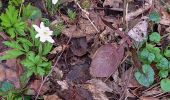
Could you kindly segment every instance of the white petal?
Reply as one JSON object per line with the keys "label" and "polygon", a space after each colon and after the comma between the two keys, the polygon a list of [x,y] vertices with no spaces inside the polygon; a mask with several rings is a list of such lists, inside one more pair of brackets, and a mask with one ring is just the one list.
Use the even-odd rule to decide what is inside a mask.
{"label": "white petal", "polygon": [[32,25],[34,28],[38,33],[41,32],[40,26],[39,28],[37,25]]}
{"label": "white petal", "polygon": [[40,28],[43,29],[45,28],[44,22],[41,22],[40,24]]}
{"label": "white petal", "polygon": [[51,42],[49,43],[54,43],[54,39],[53,41],[52,37],[48,36],[50,37],[47,37],[47,41]]}
{"label": "white petal", "polygon": [[46,38],[41,36],[40,39],[41,42],[45,42],[46,40]]}
{"label": "white petal", "polygon": [[48,34],[51,35],[53,34],[53,31],[48,31]]}
{"label": "white petal", "polygon": [[55,5],[58,1],[59,0],[52,0],[52,3]]}
{"label": "white petal", "polygon": [[40,34],[36,34],[35,38],[36,38],[40,37]]}

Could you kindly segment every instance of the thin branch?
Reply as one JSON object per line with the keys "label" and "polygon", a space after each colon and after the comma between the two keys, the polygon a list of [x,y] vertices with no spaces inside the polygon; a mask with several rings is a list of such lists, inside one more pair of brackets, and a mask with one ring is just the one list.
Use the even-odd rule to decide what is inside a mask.
{"label": "thin branch", "polygon": [[90,22],[97,32],[100,32],[96,26],[94,24],[89,17],[89,12],[88,12],[82,8],[78,2],[76,1],[78,0],[74,0],[74,1],[78,6],[81,10],[81,11],[85,13],[85,15]]}

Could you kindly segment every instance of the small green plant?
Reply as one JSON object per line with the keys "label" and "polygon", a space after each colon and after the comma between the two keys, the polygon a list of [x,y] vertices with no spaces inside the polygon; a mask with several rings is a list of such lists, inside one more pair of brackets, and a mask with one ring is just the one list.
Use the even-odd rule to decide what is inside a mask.
{"label": "small green plant", "polygon": [[54,34],[55,36],[59,36],[64,28],[65,28],[64,24],[61,22],[59,23],[58,24],[54,26]]}
{"label": "small green plant", "polygon": [[1,82],[0,95],[1,97],[2,95],[2,100],[22,100],[23,97],[24,97],[24,100],[26,99],[27,100],[31,100],[28,98],[30,97],[22,96],[21,95],[23,91],[24,90],[15,90],[13,84],[12,84],[8,82],[4,81],[5,82]]}
{"label": "small green plant", "polygon": [[[169,88],[170,83],[170,79],[167,78],[170,70],[170,61],[168,60],[170,56],[170,50],[168,49],[164,50],[166,51],[160,50],[157,46],[156,48],[156,44],[160,42],[161,38],[160,34],[156,33],[158,32],[154,32],[149,35],[149,39],[150,43],[146,43],[145,47],[140,50],[139,56],[140,60],[143,64],[142,69],[142,71],[138,71],[135,73],[135,77],[138,82],[142,85],[148,87],[154,82],[154,72],[152,68],[153,67],[156,67],[159,71],[158,76],[160,77],[161,81],[160,86],[161,84],[161,89],[165,92],[169,92],[170,90],[170,86]],[[151,67],[151,64],[155,66],[153,66]]]}
{"label": "small green plant", "polygon": [[69,18],[70,18],[71,21],[74,21],[76,18],[76,12],[75,12],[72,10],[68,9],[67,13]]}
{"label": "small green plant", "polygon": [[18,6],[19,6],[26,0],[9,0],[9,5]]}
{"label": "small green plant", "polygon": [[40,55],[36,55],[32,52],[29,52],[26,57],[26,59],[22,61],[22,65],[24,65],[25,66],[27,70],[29,70],[27,73],[27,77],[29,77],[33,74],[43,76],[49,71],[51,67],[51,63],[47,61],[43,60],[43,59]]}
{"label": "small green plant", "polygon": [[149,20],[156,23],[159,23],[160,19],[160,17],[158,13],[159,12],[154,11],[152,12],[151,12],[149,16]]}
{"label": "small green plant", "polygon": [[45,2],[45,6],[47,9],[47,10],[51,16],[52,15],[55,14],[56,11],[60,9],[60,6],[61,2],[62,1],[58,0],[57,4],[54,5],[52,2],[52,0],[46,0]]}
{"label": "small green plant", "polygon": [[25,34],[24,35],[25,24],[26,23],[22,22],[20,16],[18,16],[18,10],[16,10],[14,6],[8,6],[8,7],[5,13],[1,14],[0,18],[1,22],[2,20],[1,25],[5,31],[6,32],[10,35],[11,38],[13,38],[17,35],[24,36]]}
{"label": "small green plant", "polygon": [[22,19],[24,20],[28,20],[28,19],[32,20],[39,19],[42,17],[42,13],[41,12],[39,8],[38,10],[38,8],[33,6],[29,4],[28,5],[23,7]]}

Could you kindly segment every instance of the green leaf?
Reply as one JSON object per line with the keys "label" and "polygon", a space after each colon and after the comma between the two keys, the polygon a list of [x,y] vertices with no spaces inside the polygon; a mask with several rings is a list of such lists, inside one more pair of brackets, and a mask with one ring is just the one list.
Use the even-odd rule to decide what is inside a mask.
{"label": "green leaf", "polygon": [[23,49],[17,42],[13,41],[6,41],[4,42],[3,43],[3,44],[9,47],[14,49],[23,50]]}
{"label": "green leaf", "polygon": [[28,68],[29,68],[35,65],[32,61],[26,58],[26,59],[21,62],[21,64]]}
{"label": "green leaf", "polygon": [[152,60],[153,62],[155,58],[155,55],[152,53],[149,53],[148,56],[148,60],[151,64]]}
{"label": "green leaf", "polygon": [[153,34],[152,32],[150,36],[149,34],[149,40],[155,43],[159,43],[161,39],[161,37],[159,33],[155,32],[153,32]]}
{"label": "green leaf", "polygon": [[73,10],[68,9],[67,13],[69,18],[72,20],[75,20],[76,16],[76,12],[72,11]]}
{"label": "green leaf", "polygon": [[160,53],[156,53],[155,56],[155,60],[154,61],[158,63],[160,62],[163,57]]}
{"label": "green leaf", "polygon": [[41,75],[39,76],[44,76],[45,74],[45,70],[44,72],[43,68],[39,67],[37,67],[37,74]]}
{"label": "green leaf", "polygon": [[166,78],[167,79],[162,79],[160,83],[161,89],[165,92],[170,92],[170,79]]}
{"label": "green leaf", "polygon": [[142,66],[142,72],[136,72],[135,75],[136,80],[142,85],[148,87],[154,82],[154,71],[151,66],[150,68],[150,65],[146,65],[146,64]]}
{"label": "green leaf", "polygon": [[165,50],[164,54],[166,57],[170,57],[170,50]]}
{"label": "green leaf", "polygon": [[3,82],[1,87],[0,90],[4,92],[8,91],[14,88],[13,84],[12,84],[8,82]]}
{"label": "green leaf", "polygon": [[9,50],[5,53],[7,54],[3,56],[1,58],[0,56],[0,60],[4,60],[16,58],[21,55],[25,53],[19,50]]}
{"label": "green leaf", "polygon": [[158,69],[167,70],[168,70],[169,66],[169,64],[168,60],[164,57],[160,60],[160,62],[156,64],[156,66]]}
{"label": "green leaf", "polygon": [[40,19],[42,17],[42,13],[41,12],[39,8],[38,10],[38,8],[33,6],[29,4],[28,6],[27,4],[27,6],[23,8],[23,14],[22,15],[24,20],[31,19],[31,20]]}
{"label": "green leaf", "polygon": [[29,46],[33,46],[33,44],[28,40],[24,38],[17,38],[17,41],[21,42],[23,44],[27,44]]}
{"label": "green leaf", "polygon": [[53,45],[50,43],[45,43],[43,46],[43,50],[42,55],[47,55],[51,50]]}
{"label": "green leaf", "polygon": [[60,35],[62,31],[65,27],[63,23],[59,23],[55,26],[54,30],[54,34],[55,36],[59,36]]}
{"label": "green leaf", "polygon": [[158,74],[160,78],[166,78],[168,75],[168,70],[160,70]]}
{"label": "green leaf", "polygon": [[20,14],[18,14],[18,10],[16,10],[14,6],[9,5],[8,8],[7,8],[5,13],[1,14],[0,18],[1,22],[1,25],[7,34],[12,38],[13,38],[17,35],[23,36],[25,35],[24,31],[25,27],[25,22],[21,21],[21,19],[18,15]]}
{"label": "green leaf", "polygon": [[44,62],[40,64],[37,66],[43,67],[47,67],[51,64],[48,62]]}
{"label": "green leaf", "polygon": [[159,14],[155,11],[154,11],[150,13],[149,18],[150,20],[156,23],[159,23],[160,22],[160,18]]}

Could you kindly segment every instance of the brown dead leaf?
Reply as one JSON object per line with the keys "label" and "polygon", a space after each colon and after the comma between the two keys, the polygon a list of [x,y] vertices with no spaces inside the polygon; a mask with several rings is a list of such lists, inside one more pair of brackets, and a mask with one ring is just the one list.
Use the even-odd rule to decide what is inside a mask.
{"label": "brown dead leaf", "polygon": [[16,59],[8,59],[10,60],[6,60],[6,65],[12,69],[16,70],[16,67],[17,63],[16,65],[17,61]]}
{"label": "brown dead leaf", "polygon": [[20,88],[20,83],[19,78],[16,72],[16,71],[10,69],[6,69],[5,71],[6,77],[6,79],[13,83],[16,88]]}
{"label": "brown dead leaf", "polygon": [[160,100],[158,98],[150,97],[140,97],[140,100]]}
{"label": "brown dead leaf", "polygon": [[[82,15],[82,17],[80,17],[78,23],[75,25],[68,26],[68,28],[65,28],[62,33],[69,37],[77,37],[75,38],[84,37],[90,35],[94,35],[95,33],[99,33],[98,32],[87,18],[87,17]],[[96,13],[96,12],[93,11],[89,12],[89,17],[90,19],[98,30],[101,31],[99,30],[104,30],[105,25],[104,24],[101,20],[100,16]]]}
{"label": "brown dead leaf", "polygon": [[93,56],[90,68],[90,74],[94,77],[107,77],[111,75],[111,74],[115,72],[119,65],[123,57],[124,53],[124,47],[123,45],[119,47],[115,46],[117,45],[110,44],[106,44],[106,45],[101,46],[95,53]]}
{"label": "brown dead leaf", "polygon": [[75,25],[73,25],[69,27],[64,29],[62,32],[64,34],[69,37],[78,37],[76,38],[81,37],[82,37],[86,36],[85,32],[84,32],[79,28]]}
{"label": "brown dead leaf", "polygon": [[[40,87],[41,83],[41,80],[37,80],[39,79],[35,80],[31,82],[30,83],[28,87],[28,90],[26,94],[29,95],[35,95],[38,91]],[[46,82],[43,86],[41,92],[40,90],[40,95],[44,94],[49,88],[47,83]]]}
{"label": "brown dead leaf", "polygon": [[162,12],[162,16],[160,20],[160,24],[166,25],[169,26],[170,24],[170,15],[167,11],[162,9],[161,14]]}
{"label": "brown dead leaf", "polygon": [[5,77],[5,69],[3,65],[1,63],[0,66],[0,81],[4,81]]}
{"label": "brown dead leaf", "polygon": [[58,95],[52,94],[54,95],[43,96],[44,100],[63,100],[57,96]]}
{"label": "brown dead leaf", "polygon": [[92,79],[86,82],[88,83],[83,85],[84,88],[90,90],[88,91],[92,92],[93,98],[95,100],[109,100],[105,94],[103,93],[106,92],[111,92],[114,90],[112,89],[105,84],[105,83],[100,80],[94,79]]}
{"label": "brown dead leaf", "polygon": [[50,54],[54,54],[59,53],[63,51],[70,46],[67,45],[60,45],[56,47],[50,52]]}
{"label": "brown dead leaf", "polygon": [[84,63],[82,64],[78,64],[74,66],[72,67],[74,67],[73,70],[72,70],[67,74],[66,79],[75,83],[80,83],[85,82],[90,79],[89,66],[89,64],[88,63]]}
{"label": "brown dead leaf", "polygon": [[166,27],[166,32],[169,32],[170,34],[170,27],[168,27],[167,29]]}
{"label": "brown dead leaf", "polygon": [[74,55],[78,56],[82,56],[86,54],[87,52],[87,46],[88,48],[87,42],[85,37],[80,37],[82,38],[74,38],[71,40],[71,44],[70,48]]}

